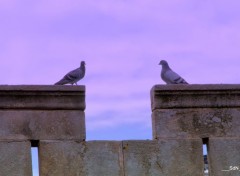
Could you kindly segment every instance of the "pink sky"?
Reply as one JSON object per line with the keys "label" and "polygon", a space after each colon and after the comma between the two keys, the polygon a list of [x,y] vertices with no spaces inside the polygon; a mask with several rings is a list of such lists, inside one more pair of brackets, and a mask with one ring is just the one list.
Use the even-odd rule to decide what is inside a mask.
{"label": "pink sky", "polygon": [[[156,84],[164,84],[160,77],[161,67],[157,65],[161,59],[167,60],[172,68],[190,83],[197,84],[239,83],[240,47],[240,1],[236,0],[229,1],[225,0],[170,0],[102,0],[90,0],[86,1],[76,0],[44,0],[40,1],[20,0],[0,0],[0,21],[1,25],[0,40],[1,75],[0,84],[52,84],[59,80],[65,73],[79,66],[81,60],[86,60],[86,77],[78,83],[86,86],[87,99],[86,119],[89,139],[122,138],[142,138],[151,137],[150,88]],[[124,132],[120,136],[117,132],[126,131],[127,126],[136,127],[128,130],[128,137]],[[101,131],[105,131],[100,138],[98,135]],[[136,131],[140,133],[135,135]]]}

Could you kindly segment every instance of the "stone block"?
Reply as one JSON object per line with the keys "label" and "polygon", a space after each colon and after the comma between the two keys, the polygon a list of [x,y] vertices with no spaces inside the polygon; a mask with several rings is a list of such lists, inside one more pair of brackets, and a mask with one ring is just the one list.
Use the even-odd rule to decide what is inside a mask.
{"label": "stone block", "polygon": [[196,138],[219,137],[240,137],[240,123],[239,119],[240,113],[240,108],[195,108],[191,109],[162,109],[156,110],[152,113],[153,133],[153,139],[166,138]]}
{"label": "stone block", "polygon": [[188,140],[170,140],[148,141],[123,141],[123,145],[125,176],[194,176],[203,176],[203,167],[202,140]]}
{"label": "stone block", "polygon": [[71,140],[69,139],[78,140],[83,140],[86,138],[85,125],[85,119],[83,111],[73,110],[50,110],[46,111],[38,110],[33,111],[25,110],[0,110],[0,117],[1,121],[0,126],[0,139],[3,140],[13,139],[14,140],[22,140],[20,139],[29,140],[47,140],[51,139],[58,140]]}
{"label": "stone block", "polygon": [[0,98],[1,96],[0,105],[0,109],[23,109],[40,110],[44,109],[47,110],[51,109],[52,110],[63,110],[61,109],[70,110],[84,110],[86,105],[85,102],[85,86],[62,86],[30,85],[0,85]]}
{"label": "stone block", "polygon": [[3,176],[32,176],[31,150],[31,146],[30,142],[24,141],[18,142],[4,141],[0,141],[0,154],[1,152],[0,161],[0,175]]}
{"label": "stone block", "polygon": [[240,174],[240,138],[211,138],[209,139],[208,150],[209,148],[208,154],[208,158],[210,174],[212,176],[239,176]]}
{"label": "stone block", "polygon": [[78,142],[68,141],[63,142],[57,141],[40,141],[39,153],[40,163],[40,176],[65,176],[73,176],[123,176],[123,165],[120,163],[123,163],[121,148],[123,143],[114,141],[93,141],[77,143]]}
{"label": "stone block", "polygon": [[84,152],[85,148],[81,143],[79,143],[71,141],[58,141],[40,141],[39,144],[39,171],[41,176],[85,176],[84,173],[85,173],[83,165]]}
{"label": "stone block", "polygon": [[122,146],[122,142],[116,141],[88,141],[90,142],[86,142],[86,152],[84,158],[84,164],[86,168],[86,175],[93,176],[99,175],[110,176],[124,176],[123,171],[123,161]]}
{"label": "stone block", "polygon": [[210,85],[212,84],[198,85],[190,84],[192,85],[155,85],[151,90],[151,102],[152,110],[158,109],[183,108],[220,108],[240,107],[240,85],[220,84]]}

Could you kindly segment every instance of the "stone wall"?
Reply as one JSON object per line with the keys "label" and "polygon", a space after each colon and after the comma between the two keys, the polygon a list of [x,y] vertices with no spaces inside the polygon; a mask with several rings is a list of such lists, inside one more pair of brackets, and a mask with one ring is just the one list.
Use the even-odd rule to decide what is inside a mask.
{"label": "stone wall", "polygon": [[[32,176],[31,146],[39,146],[40,151],[43,151],[40,146],[44,141],[50,142],[51,141],[76,141],[80,142],[86,139],[84,110],[85,108],[85,87],[81,86],[4,86],[0,86],[0,151],[1,155],[0,160],[0,176]],[[50,175],[43,172],[42,166],[44,166],[45,162],[40,160],[41,171],[40,175]],[[41,153],[38,157],[42,158]],[[47,167],[51,168],[52,164]]]}
{"label": "stone wall", "polygon": [[[190,141],[180,146],[187,148],[188,143],[193,140],[199,141],[191,148],[200,148],[202,142],[207,144],[208,151],[209,175],[212,176],[240,176],[240,120],[240,85],[169,85],[166,86],[158,85],[153,87],[151,91],[153,135],[154,140],[183,140]],[[189,172],[192,168],[197,167],[195,175],[200,175],[203,167],[202,161],[191,161],[191,164],[187,163],[185,159],[185,163],[181,163],[182,167],[187,169],[178,175],[191,175]],[[190,155],[189,159],[195,160],[201,156],[202,154],[200,150],[194,152],[190,149],[188,155]],[[170,154],[169,157],[178,157]],[[236,169],[231,170],[232,166]]]}
{"label": "stone wall", "polygon": [[[85,118],[85,86],[0,86],[0,114],[1,118],[0,129],[0,176],[32,176],[31,165],[31,155],[30,150],[31,146],[37,146],[39,150],[39,162],[40,176],[203,176],[203,168],[204,168],[202,147],[205,142],[208,147],[208,157],[210,176],[234,176],[240,175],[240,171],[235,168],[240,166],[240,142],[239,138],[240,132],[240,85],[155,85],[151,91],[151,98],[153,133],[153,140],[102,141],[86,141]],[[231,170],[233,166],[236,170]]]}

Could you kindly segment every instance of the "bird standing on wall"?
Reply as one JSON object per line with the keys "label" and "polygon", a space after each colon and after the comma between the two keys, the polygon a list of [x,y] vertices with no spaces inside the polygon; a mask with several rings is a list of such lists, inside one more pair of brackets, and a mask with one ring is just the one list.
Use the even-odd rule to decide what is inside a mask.
{"label": "bird standing on wall", "polygon": [[77,82],[83,78],[85,74],[85,63],[86,62],[82,61],[79,68],[76,69],[71,71],[64,76],[61,80],[54,84],[57,85],[72,84],[73,86],[74,82],[77,86]]}
{"label": "bird standing on wall", "polygon": [[172,70],[169,66],[167,62],[168,61],[162,60],[161,60],[159,64],[160,65],[162,65],[161,76],[162,80],[168,84],[188,84],[183,78],[173,71]]}

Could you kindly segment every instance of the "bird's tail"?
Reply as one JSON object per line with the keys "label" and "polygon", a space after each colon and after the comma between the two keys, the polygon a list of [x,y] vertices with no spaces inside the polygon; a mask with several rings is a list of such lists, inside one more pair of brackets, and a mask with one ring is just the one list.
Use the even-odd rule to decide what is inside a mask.
{"label": "bird's tail", "polygon": [[63,85],[58,82],[53,85]]}
{"label": "bird's tail", "polygon": [[54,84],[55,85],[64,85],[65,82],[62,80],[59,81]]}

